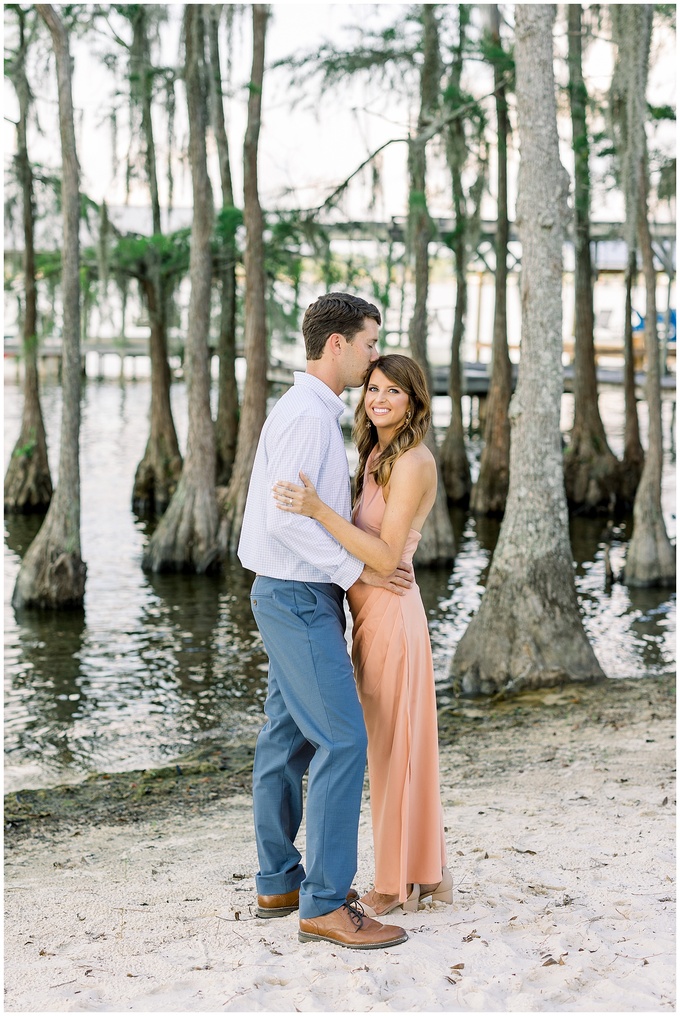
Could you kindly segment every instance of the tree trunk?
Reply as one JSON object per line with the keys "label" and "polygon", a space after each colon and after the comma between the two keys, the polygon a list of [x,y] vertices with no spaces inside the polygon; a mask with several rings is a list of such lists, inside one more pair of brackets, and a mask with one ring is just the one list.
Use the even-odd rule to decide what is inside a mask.
{"label": "tree trunk", "polygon": [[624,396],[625,412],[624,435],[624,452],[621,470],[620,495],[626,507],[632,508],[644,466],[644,451],[641,443],[637,407],[632,322],[632,288],[637,269],[636,249],[634,247],[629,253],[626,275],[626,293],[624,335]]}
{"label": "tree trunk", "polygon": [[185,10],[184,24],[186,53],[185,76],[189,125],[189,153],[192,176],[193,204],[190,262],[191,293],[185,358],[189,415],[187,454],[178,485],[166,512],[153,535],[143,559],[143,567],[150,571],[187,571],[203,573],[220,564],[217,540],[218,513],[214,482],[215,476],[215,443],[210,407],[210,370],[208,340],[210,324],[210,303],[212,268],[211,236],[214,216],[211,188],[206,159],[207,99],[203,86],[204,64],[204,37],[202,13],[198,5],[188,5]]}
{"label": "tree trunk", "polygon": [[589,228],[590,203],[589,150],[586,115],[587,94],[582,73],[581,8],[580,4],[568,4],[568,40],[569,88],[575,169],[575,329],[574,418],[570,442],[564,458],[565,485],[569,504],[580,513],[592,514],[609,509],[618,489],[619,464],[609,447],[599,411],[593,330],[594,323],[592,271]]}
{"label": "tree trunk", "polygon": [[626,210],[624,231],[628,252],[628,262],[626,274],[626,306],[624,330],[624,387],[625,409],[624,455],[622,466],[621,494],[628,507],[632,507],[644,465],[644,454],[640,440],[635,391],[635,369],[632,326],[632,289],[637,273],[636,251],[638,244],[638,168],[642,160],[646,142],[644,128],[646,114],[645,103],[648,53],[640,55],[640,43],[644,34],[642,8],[639,4],[611,5],[610,12],[614,37],[618,50],[610,88],[609,103],[612,133],[617,151]]}
{"label": "tree trunk", "polygon": [[646,133],[648,72],[654,9],[652,5],[613,5],[612,16],[618,51],[612,83],[612,105],[618,112],[619,149],[622,168],[622,180],[626,206],[626,235],[631,267],[636,240],[640,250],[646,287],[645,342],[647,366],[646,383],[649,423],[648,449],[635,499],[632,537],[628,547],[624,576],[626,583],[635,586],[671,586],[675,579],[675,554],[666,532],[661,506],[661,492],[663,457],[661,417],[660,371],[656,313],[656,281],[647,206],[649,188]]}
{"label": "tree trunk", "polygon": [[222,242],[222,261],[219,272],[221,289],[220,327],[218,345],[219,366],[218,405],[215,428],[217,465],[216,479],[218,485],[225,486],[229,483],[235,457],[238,434],[239,414],[238,393],[235,370],[236,348],[236,260],[237,256],[236,233],[238,218],[235,209],[228,143],[224,114],[218,29],[223,5],[209,5],[209,29],[211,76],[211,96],[215,134],[219,160],[222,195],[222,217],[220,231]]}
{"label": "tree trunk", "polygon": [[[146,276],[140,280],[149,313],[150,331],[151,389],[150,432],[143,458],[137,467],[132,494],[132,510],[143,514],[164,511],[176,489],[182,467],[182,463],[170,401],[171,374],[168,363],[166,298],[166,285],[162,276],[159,252],[153,240],[148,246],[146,254]],[[144,4],[131,5],[133,40],[131,52],[131,91],[141,111],[142,132],[145,144],[145,168],[149,187],[154,237],[161,236],[162,229],[152,112],[152,74],[148,35],[148,14]]]}
{"label": "tree trunk", "polygon": [[[624,575],[625,582],[630,586],[645,587],[653,586],[674,587],[676,574],[675,551],[666,532],[661,503],[663,455],[659,346],[657,328],[656,289],[656,274],[647,211],[648,177],[645,151],[639,169],[638,214],[638,235],[646,286],[645,330],[646,371],[646,396],[648,405],[649,425],[648,449],[634,505],[633,534],[628,546]],[[651,36],[651,14],[649,31]]]}
{"label": "tree trunk", "polygon": [[434,227],[428,212],[426,189],[426,144],[421,138],[434,113],[439,94],[440,56],[436,8],[432,5],[421,5],[423,60],[421,70],[421,103],[417,127],[417,138],[409,143],[409,165],[410,183],[409,206],[409,234],[413,252],[414,264],[415,299],[413,314],[409,326],[409,343],[412,356],[419,363],[426,375],[429,390],[432,391],[432,379],[427,350],[427,336],[428,332],[427,311],[429,280],[429,243],[434,235]]}
{"label": "tree trunk", "polygon": [[58,484],[43,524],[24,557],[16,581],[12,601],[15,608],[36,607],[46,609],[83,608],[86,567],[81,557],[80,534],[80,489],[79,456],[80,399],[79,216],[80,211],[79,176],[75,139],[71,85],[71,62],[67,32],[59,16],[50,4],[38,4],[36,9],[50,30],[57,68],[59,113],[62,160],[62,202],[64,227],[62,259],[63,325],[62,365],[62,419]]}
{"label": "tree trunk", "polygon": [[182,471],[182,462],[170,403],[171,374],[167,356],[166,317],[164,305],[158,305],[158,281],[147,275],[140,280],[141,287],[146,299],[150,320],[151,398],[150,419],[150,433],[143,458],[137,468],[134,481],[132,502],[133,510],[141,514],[160,513],[164,512],[176,490],[178,481]]}
{"label": "tree trunk", "polygon": [[25,35],[25,13],[18,6],[16,10],[19,21],[20,43],[11,77],[14,83],[19,102],[18,140],[16,162],[22,190],[22,206],[24,230],[24,250],[23,261],[25,296],[25,311],[23,325],[24,380],[24,398],[21,429],[8,466],[4,486],[4,505],[6,513],[41,513],[47,511],[52,495],[52,484],[48,460],[46,437],[40,402],[37,360],[37,299],[35,273],[33,177],[27,147],[27,124],[30,101],[30,93],[25,67],[27,45]]}
{"label": "tree trunk", "polygon": [[[464,336],[467,307],[467,254],[468,212],[462,177],[468,153],[463,117],[459,117],[450,124],[446,134],[446,150],[448,167],[451,173],[453,202],[455,221],[455,240],[453,246],[456,282],[456,302],[452,337],[449,379],[449,395],[451,403],[451,418],[441,448],[441,469],[448,501],[454,504],[467,505],[470,493],[471,479],[462,418],[462,390],[461,347]],[[459,38],[452,55],[452,66],[448,89],[455,102],[460,102],[467,25],[469,20],[469,5],[458,5],[459,19]]]}
{"label": "tree trunk", "polygon": [[[427,353],[427,307],[429,280],[428,244],[432,236],[432,223],[427,209],[426,190],[426,154],[424,141],[412,141],[409,146],[410,193],[409,200],[410,234],[414,252],[415,272],[415,305],[409,328],[409,343],[412,356],[424,370],[429,388],[432,393],[432,379]],[[422,566],[437,566],[451,563],[455,556],[455,542],[447,505],[438,452],[432,430],[427,445],[436,459],[439,476],[436,502],[425,523],[416,555],[416,563]],[[433,114],[439,92],[440,60],[436,8],[432,5],[421,5],[421,14],[423,29],[423,62],[421,72],[421,104],[417,133],[421,136]]]}
{"label": "tree trunk", "polygon": [[471,486],[470,468],[466,452],[461,400],[462,394],[461,347],[465,329],[465,318],[467,306],[466,247],[464,240],[456,243],[455,259],[456,263],[456,301],[451,350],[451,360],[449,376],[449,393],[451,404],[451,419],[441,447],[441,470],[447,498],[450,503],[464,506],[468,503]]}
{"label": "tree trunk", "polygon": [[[483,448],[481,453],[479,474],[471,493],[470,508],[474,513],[494,515],[501,514],[505,511],[509,480],[510,434],[509,407],[512,390],[512,376],[507,337],[507,250],[509,235],[507,180],[507,148],[510,129],[503,65],[499,55],[494,62],[494,81],[496,100],[497,130],[497,226],[495,248],[495,298],[492,349],[492,369],[486,411]],[[497,50],[501,49],[499,5],[490,5],[492,18],[491,39]]]}
{"label": "tree trunk", "polygon": [[220,539],[224,548],[232,555],[237,552],[249,482],[260,433],[266,416],[267,374],[267,343],[263,227],[263,216],[259,198],[257,164],[260,128],[266,30],[269,8],[266,4],[253,4],[253,59],[248,104],[248,116],[244,150],[244,218],[246,233],[245,264],[245,331],[244,342],[247,370],[234,467],[229,485],[221,500],[222,520]]}
{"label": "tree trunk", "polygon": [[432,391],[432,376],[427,351],[427,335],[428,331],[427,308],[429,281],[429,258],[428,253],[429,243],[433,236],[433,229],[426,203],[425,183],[426,169],[425,146],[420,140],[413,140],[409,147],[409,159],[411,190],[409,197],[409,228],[413,254],[415,299],[413,312],[408,329],[410,353],[421,366],[426,376],[429,390]]}
{"label": "tree trunk", "polygon": [[563,384],[561,311],[562,249],[568,180],[559,160],[552,41],[553,5],[516,5],[517,99],[521,157],[517,213],[522,249],[522,351],[517,388],[510,409],[512,431],[510,477],[507,506],[481,606],[458,644],[452,666],[455,689],[465,695],[491,694],[604,676],[583,630],[575,588],[563,478],[559,417]]}

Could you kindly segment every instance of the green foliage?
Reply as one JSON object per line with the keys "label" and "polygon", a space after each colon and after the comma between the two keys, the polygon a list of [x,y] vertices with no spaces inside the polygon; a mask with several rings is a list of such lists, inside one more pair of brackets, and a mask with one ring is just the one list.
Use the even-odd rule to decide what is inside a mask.
{"label": "green foliage", "polygon": [[423,229],[427,230],[431,238],[437,235],[437,227],[430,215],[425,192],[412,189],[409,193],[408,201],[407,248],[411,250],[416,235]]}
{"label": "green foliage", "polygon": [[298,53],[294,56],[274,64],[274,68],[287,68],[291,73],[291,84],[300,89],[307,85],[312,78],[321,76],[322,88],[332,88],[347,81],[358,74],[381,83],[386,87],[402,87],[404,74],[415,68],[420,57],[419,30],[414,31],[415,24],[414,13],[405,8],[406,14],[401,13],[394,23],[378,32],[365,25],[357,29],[357,42],[346,49],[341,49],[329,42],[323,43],[313,51]]}
{"label": "green foliage", "polygon": [[15,458],[25,458],[30,459],[37,448],[37,441],[34,430],[29,437],[25,444],[18,446],[13,450],[12,457]]}
{"label": "green foliage", "polygon": [[510,91],[515,91],[515,76],[516,70],[514,56],[514,50],[510,47],[506,49],[485,32],[480,39],[479,45],[481,57],[492,66],[497,67],[506,80],[506,88]]}
{"label": "green foliage", "polygon": [[39,342],[37,334],[33,334],[23,338],[23,353],[28,356],[34,354],[38,348]]}
{"label": "green foliage", "polygon": [[307,236],[305,223],[299,212],[281,213],[273,220],[269,219],[265,242],[265,269],[267,276],[271,279],[283,277],[295,285],[299,282],[303,249],[306,243]]}
{"label": "green foliage", "polygon": [[607,158],[612,157],[617,153],[612,139],[611,134],[608,130],[601,130],[593,133],[591,139],[591,145],[593,153],[596,157],[603,158]]}
{"label": "green foliage", "polygon": [[81,296],[87,299],[89,295],[92,281],[92,275],[89,267],[85,264],[81,264],[79,270],[79,278],[80,282]]}
{"label": "green foliage", "polygon": [[450,80],[442,93],[442,97],[445,108],[453,112],[464,106],[468,107],[464,114],[464,125],[468,128],[468,132],[478,136],[485,129],[487,122],[487,117],[483,105],[476,101],[475,97],[461,88],[454,82]]}
{"label": "green foliage", "polygon": [[268,288],[266,296],[268,331],[268,340],[276,335],[281,342],[293,345],[297,342],[299,327],[300,308],[297,298],[298,292],[294,290],[292,300],[290,291],[274,282]]}
{"label": "green foliage", "polygon": [[676,118],[676,112],[673,106],[667,105],[656,106],[648,103],[648,109],[652,120],[656,121],[669,120],[675,122]]}
{"label": "green foliage", "polygon": [[418,215],[423,214],[428,215],[428,211],[426,195],[424,192],[412,190],[409,194],[409,213],[413,215]]}
{"label": "green foliage", "polygon": [[465,220],[460,220],[453,230],[440,231],[439,237],[444,245],[453,251],[456,251],[460,240],[465,234],[467,230],[467,224]]}
{"label": "green foliage", "polygon": [[300,313],[299,298],[306,257],[314,247],[309,238],[314,236],[314,224],[309,222],[299,211],[279,213],[269,217],[265,234],[265,270],[267,281],[267,316],[270,328],[270,335],[277,335],[281,341],[293,343],[297,340]]}
{"label": "green foliage", "polygon": [[243,223],[243,214],[241,210],[233,206],[226,206],[218,211],[215,219],[212,246],[215,270],[220,270],[227,266],[233,265],[241,259],[241,254],[237,240],[238,232]]}
{"label": "green foliage", "polygon": [[327,253],[319,265],[320,269],[320,273],[326,292],[339,284],[344,279],[344,266],[338,258],[334,257],[329,245]]}
{"label": "green foliage", "polygon": [[663,22],[674,30],[676,29],[677,5],[675,4],[655,4],[654,9],[655,13]]}
{"label": "green foliage", "polygon": [[90,16],[83,4],[64,4],[58,6],[58,13],[68,33],[75,36],[83,37],[90,30]]}
{"label": "green foliage", "polygon": [[138,235],[129,235],[121,238],[112,247],[110,255],[110,263],[112,271],[122,271],[134,277],[146,276],[150,263],[158,264],[162,277],[172,278],[187,272],[189,267],[190,227],[168,234],[156,234],[150,237]]}
{"label": "green foliage", "polygon": [[215,236],[218,244],[232,244],[238,229],[243,223],[243,214],[242,210],[234,206],[225,206],[218,211],[215,223]]}
{"label": "green foliage", "polygon": [[55,249],[54,251],[36,252],[35,258],[36,272],[36,278],[55,279],[59,278],[61,273],[61,251]]}

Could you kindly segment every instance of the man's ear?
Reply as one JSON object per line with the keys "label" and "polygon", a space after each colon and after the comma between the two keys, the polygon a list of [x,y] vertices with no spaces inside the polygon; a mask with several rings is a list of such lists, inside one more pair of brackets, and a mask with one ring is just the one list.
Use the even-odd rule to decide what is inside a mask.
{"label": "man's ear", "polygon": [[344,345],[346,341],[341,333],[331,333],[327,341],[332,354],[332,355],[337,356],[341,353]]}

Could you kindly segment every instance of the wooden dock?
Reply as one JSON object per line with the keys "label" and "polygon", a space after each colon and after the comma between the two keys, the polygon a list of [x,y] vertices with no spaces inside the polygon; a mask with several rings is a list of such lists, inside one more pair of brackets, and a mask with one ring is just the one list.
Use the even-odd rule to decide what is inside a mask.
{"label": "wooden dock", "polygon": [[[97,358],[94,378],[104,377],[102,366],[104,356],[117,356],[120,360],[120,376],[122,377],[126,358],[148,357],[148,344],[144,341],[135,340],[126,342],[89,342],[81,347],[81,355],[84,374],[86,355],[95,354]],[[468,361],[462,364],[463,395],[484,399],[489,392],[491,364]],[[272,358],[268,370],[268,379],[271,384],[287,386],[292,385],[295,366],[280,359]],[[61,362],[61,345],[55,342],[41,343],[38,353],[39,360],[48,372],[58,374]],[[599,388],[623,387],[623,366],[597,366],[597,379]],[[434,395],[443,396],[448,395],[449,365],[432,365]],[[20,345],[15,336],[5,336],[4,355],[6,360],[16,360],[18,373],[21,357]],[[676,373],[666,373],[661,380],[662,397],[675,400],[676,391]],[[574,368],[573,364],[564,365],[564,392],[573,392]],[[646,376],[643,371],[636,371],[636,396],[643,401]],[[180,350],[173,348],[171,342],[170,357],[180,358]],[[513,364],[513,388],[517,378],[517,365]]]}
{"label": "wooden dock", "polygon": [[[463,394],[483,398],[487,396],[489,390],[491,365],[474,362],[462,363],[463,373],[462,385]],[[608,367],[598,366],[596,371],[598,388],[623,387],[624,377],[623,367]],[[434,395],[448,395],[449,366],[445,365],[432,367]],[[667,374],[661,377],[662,397],[675,399],[676,385],[676,374]],[[574,376],[574,366],[570,364],[563,367],[565,392],[573,392]],[[635,373],[636,392],[637,398],[643,400],[646,375],[642,370]],[[513,390],[516,383],[518,367],[512,364],[512,380]]]}

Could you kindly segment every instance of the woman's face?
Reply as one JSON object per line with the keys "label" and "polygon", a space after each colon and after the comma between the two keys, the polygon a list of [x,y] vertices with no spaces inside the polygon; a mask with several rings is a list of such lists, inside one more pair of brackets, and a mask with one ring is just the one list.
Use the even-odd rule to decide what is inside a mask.
{"label": "woman's face", "polygon": [[377,367],[370,376],[365,395],[364,404],[367,415],[376,428],[382,444],[388,442],[403,423],[410,406],[409,395]]}

